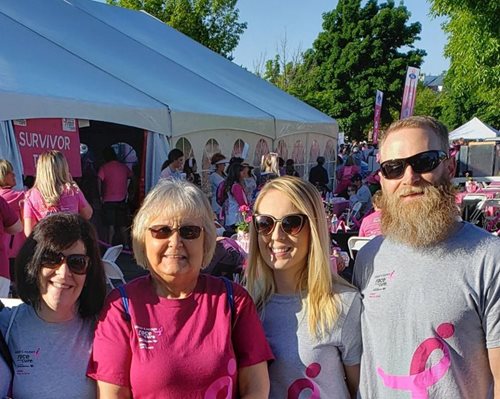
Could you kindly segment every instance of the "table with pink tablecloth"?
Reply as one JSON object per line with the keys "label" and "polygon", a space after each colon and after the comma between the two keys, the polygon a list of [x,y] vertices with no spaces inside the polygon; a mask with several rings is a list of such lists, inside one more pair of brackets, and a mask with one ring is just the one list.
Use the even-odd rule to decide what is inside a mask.
{"label": "table with pink tablecloth", "polygon": [[496,187],[492,188],[486,188],[478,190],[474,192],[468,192],[466,191],[457,193],[455,197],[456,199],[456,203],[458,204],[462,204],[464,197],[468,196],[472,197],[477,196],[484,196],[488,199],[492,199],[498,196],[500,196],[500,187]]}

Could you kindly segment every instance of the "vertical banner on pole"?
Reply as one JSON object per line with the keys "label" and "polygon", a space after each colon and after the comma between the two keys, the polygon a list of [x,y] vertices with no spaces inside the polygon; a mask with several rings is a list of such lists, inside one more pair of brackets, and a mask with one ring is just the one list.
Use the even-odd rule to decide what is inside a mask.
{"label": "vertical banner on pole", "polygon": [[383,92],[377,89],[376,94],[375,104],[374,117],[373,142],[373,144],[378,144],[378,139],[380,124],[381,115],[381,111],[383,99]]}
{"label": "vertical banner on pole", "polygon": [[415,100],[416,91],[420,69],[413,67],[408,67],[406,77],[403,96],[402,101],[402,105],[400,119],[404,119],[408,117],[413,115]]}

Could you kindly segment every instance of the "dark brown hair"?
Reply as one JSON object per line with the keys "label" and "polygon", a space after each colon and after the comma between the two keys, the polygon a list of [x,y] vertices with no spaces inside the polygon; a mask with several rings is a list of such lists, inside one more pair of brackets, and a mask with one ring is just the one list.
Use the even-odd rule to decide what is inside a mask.
{"label": "dark brown hair", "polygon": [[36,309],[40,308],[41,295],[40,288],[40,275],[42,267],[42,257],[46,251],[60,252],[70,247],[79,240],[83,242],[87,255],[90,259],[84,287],[78,300],[78,313],[83,318],[96,317],[102,308],[106,292],[105,274],[101,260],[94,228],[89,222],[77,214],[65,213],[56,213],[41,220],[36,226],[20,250],[15,262],[16,282],[16,288],[21,299]]}

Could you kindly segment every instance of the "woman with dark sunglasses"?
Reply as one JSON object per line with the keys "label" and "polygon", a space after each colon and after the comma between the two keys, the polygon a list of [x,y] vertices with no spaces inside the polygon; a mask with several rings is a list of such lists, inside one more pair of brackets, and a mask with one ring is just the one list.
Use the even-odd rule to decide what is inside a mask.
{"label": "woman with dark sunglasses", "polygon": [[254,222],[250,231],[251,236],[247,276],[247,286],[260,312],[266,334],[276,359],[269,367],[271,385],[270,398],[299,398],[303,391],[312,392],[312,397],[331,398],[354,398],[358,387],[361,350],[360,319],[361,302],[357,291],[336,275],[332,275],[329,258],[330,240],[326,216],[318,190],[310,183],[295,177],[285,176],[271,181],[262,190],[257,198],[254,209]]}
{"label": "woman with dark sunglasses", "polygon": [[96,383],[85,376],[91,349],[95,322],[103,304],[106,291],[104,272],[93,226],[79,215],[66,213],[58,213],[42,219],[24,243],[16,259],[16,287],[23,304],[0,312],[0,329],[5,338],[13,358],[14,375],[11,395],[16,398],[96,398]]}
{"label": "woman with dark sunglasses", "polygon": [[108,398],[129,398],[133,397],[152,398],[267,398],[269,390],[267,363],[273,357],[266,340],[255,306],[247,292],[240,286],[213,276],[200,273],[201,269],[209,264],[215,249],[216,231],[209,201],[200,189],[188,182],[179,180],[162,180],[147,196],[133,223],[132,233],[134,254],[138,263],[150,271],[150,275],[138,278],[126,285],[121,293],[116,289],[109,296],[97,328],[88,375],[97,380],[99,397]]}

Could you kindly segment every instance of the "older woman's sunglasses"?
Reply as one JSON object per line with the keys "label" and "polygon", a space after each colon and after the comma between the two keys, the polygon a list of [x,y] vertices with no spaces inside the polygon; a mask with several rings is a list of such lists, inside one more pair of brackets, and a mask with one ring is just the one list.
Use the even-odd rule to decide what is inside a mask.
{"label": "older woman's sunglasses", "polygon": [[289,235],[298,235],[304,226],[307,219],[307,216],[303,214],[291,214],[284,217],[280,219],[275,218],[270,215],[257,214],[253,216],[254,224],[256,230],[258,234],[269,235],[273,232],[277,223],[281,223],[280,224],[282,231]]}
{"label": "older woman's sunglasses", "polygon": [[422,152],[407,158],[394,159],[382,162],[380,166],[382,175],[387,179],[400,179],[404,174],[407,166],[410,165],[415,173],[428,173],[435,169],[443,160],[448,159],[448,155],[444,151],[438,150],[432,150],[428,151]]}
{"label": "older woman's sunglasses", "polygon": [[193,240],[199,238],[203,229],[202,227],[192,225],[182,226],[178,228],[173,228],[166,225],[156,226],[149,227],[152,237],[156,239],[166,239],[172,236],[172,234],[176,231],[178,232],[181,238],[188,240]]}
{"label": "older woman's sunglasses", "polygon": [[87,273],[90,258],[86,255],[80,254],[73,254],[65,256],[64,254],[60,253],[51,252],[47,252],[43,254],[41,263],[43,267],[54,269],[60,267],[64,263],[66,263],[72,273],[82,275]]}

